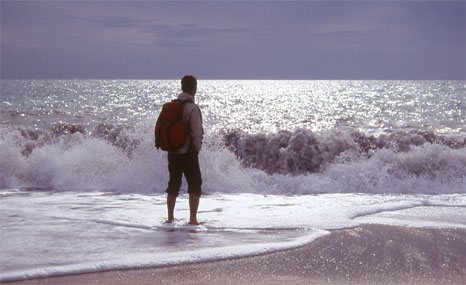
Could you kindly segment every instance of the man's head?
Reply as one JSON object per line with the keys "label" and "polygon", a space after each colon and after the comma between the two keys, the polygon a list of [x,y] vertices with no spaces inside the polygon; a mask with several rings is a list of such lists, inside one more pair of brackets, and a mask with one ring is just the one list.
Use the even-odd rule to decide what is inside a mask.
{"label": "man's head", "polygon": [[189,93],[193,95],[194,96],[197,90],[197,80],[194,76],[190,75],[186,75],[182,78],[181,83],[181,87],[183,92]]}

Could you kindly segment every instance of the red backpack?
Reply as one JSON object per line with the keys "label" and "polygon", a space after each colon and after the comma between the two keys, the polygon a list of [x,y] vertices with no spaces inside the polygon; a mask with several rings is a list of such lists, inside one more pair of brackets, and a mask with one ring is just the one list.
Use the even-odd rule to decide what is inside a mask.
{"label": "red backpack", "polygon": [[182,100],[176,99],[164,104],[157,120],[154,133],[155,137],[155,146],[165,151],[175,151],[179,149],[184,143],[186,139],[186,130],[184,129],[182,117],[183,113],[183,108],[184,104],[192,101],[186,100]]}

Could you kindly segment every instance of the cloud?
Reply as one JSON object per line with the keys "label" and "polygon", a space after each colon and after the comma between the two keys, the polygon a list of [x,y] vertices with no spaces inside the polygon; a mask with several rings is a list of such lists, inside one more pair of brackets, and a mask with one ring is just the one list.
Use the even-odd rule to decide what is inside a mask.
{"label": "cloud", "polygon": [[144,32],[154,35],[156,39],[156,43],[158,47],[179,48],[184,48],[188,47],[193,48],[210,46],[211,47],[217,44],[228,42],[227,40],[241,37],[250,32],[250,30],[246,28],[232,28],[210,27],[197,24],[157,24],[144,28]]}
{"label": "cloud", "polygon": [[320,33],[315,33],[314,35],[318,36],[331,37],[338,37],[336,38],[343,37],[362,37],[371,36],[375,35],[381,31],[373,30],[337,30],[339,31],[335,31]]}
{"label": "cloud", "polygon": [[120,16],[108,16],[92,17],[88,17],[69,15],[66,14],[62,16],[66,20],[71,20],[94,24],[102,28],[110,29],[115,28],[128,28],[143,27],[148,24],[151,24],[158,21],[157,20],[151,19],[138,19]]}
{"label": "cloud", "polygon": [[[192,48],[210,46],[214,45],[222,40],[230,38],[237,38],[246,33],[250,33],[250,29],[246,28],[221,27],[217,27],[189,22],[173,23],[167,23],[155,18],[148,19],[146,18],[134,18],[119,16],[100,16],[88,17],[64,14],[63,19],[67,21],[73,21],[86,24],[93,25],[95,29],[114,30],[123,29],[122,33],[125,34],[132,29],[134,33],[142,33],[152,35],[148,38],[154,38],[153,42],[150,46],[155,45],[162,48],[183,48],[188,46]],[[122,41],[116,41],[112,39],[111,42],[117,42],[120,44],[126,44]],[[137,45],[148,45],[147,41]],[[134,42],[127,42],[128,45],[134,45]]]}

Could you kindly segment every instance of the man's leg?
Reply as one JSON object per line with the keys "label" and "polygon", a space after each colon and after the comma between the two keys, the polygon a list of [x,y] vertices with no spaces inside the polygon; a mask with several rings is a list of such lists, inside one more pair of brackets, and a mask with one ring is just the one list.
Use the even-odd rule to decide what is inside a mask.
{"label": "man's leg", "polygon": [[200,197],[196,194],[189,194],[189,198],[190,216],[190,220],[188,224],[193,225],[197,225],[199,224],[197,220],[197,212],[199,204],[199,199]]}
{"label": "man's leg", "polygon": [[169,154],[168,157],[168,167],[169,173],[170,179],[169,177],[168,187],[166,191],[167,193],[167,204],[168,218],[168,222],[174,222],[174,210],[176,202],[176,198],[178,195],[181,184],[182,174],[182,162],[179,155]]}
{"label": "man's leg", "polygon": [[198,158],[198,153],[189,153],[187,156],[184,172],[187,181],[188,187],[189,198],[190,214],[190,220],[189,224],[195,225],[199,224],[197,220],[197,213],[199,204],[199,200],[201,195],[201,190],[202,180],[201,175]]}
{"label": "man's leg", "polygon": [[176,202],[176,196],[172,194],[167,194],[167,202],[168,218],[167,222],[173,222],[174,220],[174,210]]}

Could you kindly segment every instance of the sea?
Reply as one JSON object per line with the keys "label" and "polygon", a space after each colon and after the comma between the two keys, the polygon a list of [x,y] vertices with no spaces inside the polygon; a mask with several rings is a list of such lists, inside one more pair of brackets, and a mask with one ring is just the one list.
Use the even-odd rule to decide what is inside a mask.
{"label": "sea", "polygon": [[414,227],[466,228],[466,81],[214,80],[199,79],[196,101],[202,112],[204,127],[203,148],[199,156],[203,182],[198,218],[202,226],[188,226],[189,208],[185,181],[175,208],[175,224],[166,224],[167,153],[154,147],[154,125],[163,104],[175,98],[180,92],[180,80],[23,80],[1,79],[0,105],[0,282],[79,273],[193,263],[257,255],[306,245],[336,229],[352,228],[365,224],[383,224]]}

